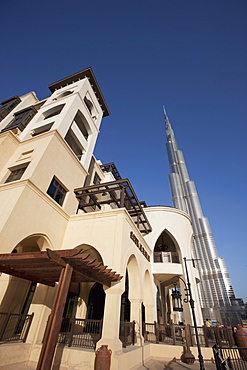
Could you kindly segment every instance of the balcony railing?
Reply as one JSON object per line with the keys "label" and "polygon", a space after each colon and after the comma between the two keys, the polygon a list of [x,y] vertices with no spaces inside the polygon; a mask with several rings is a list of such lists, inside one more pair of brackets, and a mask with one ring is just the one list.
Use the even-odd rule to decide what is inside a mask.
{"label": "balcony railing", "polygon": [[[182,345],[185,343],[190,346],[197,346],[195,335],[195,329],[192,325],[159,324],[155,322],[153,323],[145,323],[143,329],[144,337],[146,342],[160,343],[158,342],[169,344],[178,345]],[[233,347],[235,344],[234,335],[232,327],[207,327],[203,326],[201,327],[197,327],[198,335],[201,346],[212,347],[215,343],[220,346],[229,347]]]}
{"label": "balcony railing", "polygon": [[4,343],[5,342],[11,342],[15,341],[25,342],[30,328],[33,317],[34,314],[29,315],[21,314],[12,314],[0,312],[0,342]]}
{"label": "balcony railing", "polygon": [[102,320],[95,320],[71,318],[64,318],[61,327],[58,340],[58,343],[64,344],[69,346],[85,348],[94,349],[98,340],[101,338],[102,328]]}
{"label": "balcony railing", "polygon": [[246,370],[247,366],[247,348],[231,348],[219,347],[216,343],[213,347],[213,351],[217,370]]}
{"label": "balcony railing", "polygon": [[135,323],[134,321],[132,322],[120,322],[120,326],[119,339],[120,339],[122,343],[124,348],[129,345],[134,345],[135,341]]}
{"label": "balcony railing", "polygon": [[[95,320],[83,319],[73,318],[75,319],[68,318],[64,318],[62,322],[60,331],[58,339],[58,343],[66,345],[70,347],[78,347],[82,348],[95,349],[97,341],[101,338],[102,330],[102,320]],[[135,322],[120,322],[119,339],[122,341],[123,347],[130,345],[135,343]]]}
{"label": "balcony railing", "polygon": [[154,252],[154,262],[157,263],[180,263],[179,258],[179,256],[177,252]]}

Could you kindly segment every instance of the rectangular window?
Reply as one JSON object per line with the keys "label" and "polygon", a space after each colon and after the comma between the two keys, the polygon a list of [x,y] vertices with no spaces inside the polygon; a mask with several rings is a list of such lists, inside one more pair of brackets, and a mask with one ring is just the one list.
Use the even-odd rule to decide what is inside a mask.
{"label": "rectangular window", "polygon": [[47,194],[52,198],[60,205],[62,206],[66,193],[67,192],[61,184],[57,181],[55,177],[54,177],[47,191]]}
{"label": "rectangular window", "polygon": [[97,185],[98,184],[102,181],[101,180],[98,174],[96,172],[93,180],[93,184]]}
{"label": "rectangular window", "polygon": [[24,129],[34,116],[37,112],[36,108],[32,106],[27,108],[26,108],[14,114],[14,117],[12,121],[0,132],[2,132],[14,129],[15,128],[19,128],[20,131],[23,131]]}
{"label": "rectangular window", "polygon": [[29,163],[24,165],[23,166],[16,169],[17,168],[13,169],[10,169],[11,173],[10,174],[6,180],[5,183],[9,183],[10,182],[19,180],[22,176],[26,169]]}
{"label": "rectangular window", "polygon": [[2,102],[1,104],[0,111],[0,121],[1,121],[17,106],[21,101],[21,99],[17,96],[15,96],[11,98]]}

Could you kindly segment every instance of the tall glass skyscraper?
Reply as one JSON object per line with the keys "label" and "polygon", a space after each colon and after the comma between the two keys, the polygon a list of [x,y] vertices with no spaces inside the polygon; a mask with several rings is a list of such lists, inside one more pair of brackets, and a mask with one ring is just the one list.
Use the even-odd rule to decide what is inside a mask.
{"label": "tall glass skyscraper", "polygon": [[236,317],[236,312],[230,300],[235,297],[228,272],[223,258],[219,258],[208,219],[204,217],[194,181],[190,180],[183,154],[178,148],[174,133],[165,110],[164,111],[165,117],[167,141],[166,145],[171,172],[169,176],[173,205],[177,208],[189,214],[192,220],[192,224],[194,236],[194,257],[200,276],[200,282],[198,285],[201,304],[204,319],[214,319],[223,324],[234,324],[239,322],[239,317]]}

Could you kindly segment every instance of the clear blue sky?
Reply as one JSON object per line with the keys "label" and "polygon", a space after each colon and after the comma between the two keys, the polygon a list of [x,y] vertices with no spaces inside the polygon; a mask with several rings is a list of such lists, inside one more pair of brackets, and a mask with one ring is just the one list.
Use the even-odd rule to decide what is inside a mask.
{"label": "clear blue sky", "polygon": [[111,112],[103,121],[95,155],[104,163],[114,161],[121,175],[129,178],[140,200],[145,200],[148,205],[160,204],[172,205],[168,179],[169,171],[165,143],[165,128],[162,109],[165,105],[180,148],[184,153],[191,179],[195,181],[205,216],[209,218],[220,256],[225,258],[236,295],[247,300],[247,245],[245,232],[247,203],[246,198],[247,118],[246,92],[247,88],[247,2],[243,0],[147,0],[46,1],[38,2],[27,0],[22,2],[15,0],[10,2],[3,0],[1,4],[1,56],[0,60],[1,74],[0,101],[35,90],[40,100],[49,95],[48,84],[88,67],[92,67]]}

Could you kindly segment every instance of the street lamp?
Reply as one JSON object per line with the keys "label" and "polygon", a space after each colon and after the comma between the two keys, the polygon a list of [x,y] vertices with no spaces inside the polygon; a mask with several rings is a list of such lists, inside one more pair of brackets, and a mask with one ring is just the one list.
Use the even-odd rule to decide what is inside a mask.
{"label": "street lamp", "polygon": [[203,358],[201,350],[198,332],[197,327],[196,317],[194,307],[194,303],[195,303],[192,297],[191,287],[187,266],[187,261],[195,261],[192,259],[187,259],[184,256],[185,272],[186,270],[187,286],[185,281],[179,276],[174,276],[174,278],[178,278],[179,279],[184,283],[185,287],[186,294],[186,298],[184,298],[184,302],[187,303],[189,302],[190,304],[192,315],[194,325],[196,341],[197,343],[198,353],[198,357],[200,365],[200,370],[205,370]]}
{"label": "street lamp", "polygon": [[182,312],[183,310],[183,308],[181,298],[182,296],[180,292],[176,287],[176,285],[177,285],[175,281],[173,284],[175,287],[176,288],[172,289],[172,293],[171,295],[172,299],[173,311],[177,311]]}

